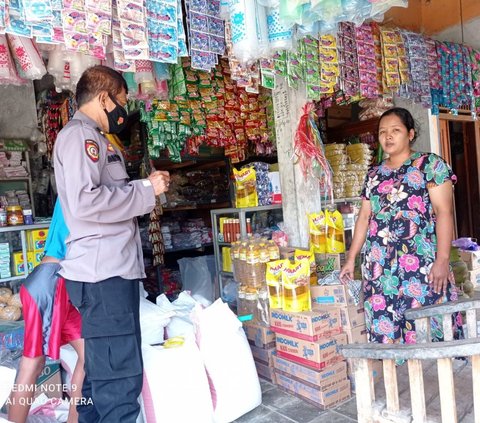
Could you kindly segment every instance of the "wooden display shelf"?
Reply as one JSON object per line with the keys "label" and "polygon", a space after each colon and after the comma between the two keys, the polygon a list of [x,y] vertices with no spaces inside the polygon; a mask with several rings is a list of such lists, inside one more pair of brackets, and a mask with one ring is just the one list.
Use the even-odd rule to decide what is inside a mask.
{"label": "wooden display shelf", "polygon": [[189,205],[174,207],[169,207],[163,208],[164,213],[165,212],[182,211],[193,210],[206,210],[220,208],[228,207],[230,206],[230,202],[222,202],[220,203],[214,202],[210,203],[190,205]]}
{"label": "wooden display shelf", "polygon": [[377,134],[378,129],[379,118],[373,118],[367,120],[347,123],[337,127],[327,129],[327,137],[328,143],[339,142],[343,141],[347,137],[368,133]]}

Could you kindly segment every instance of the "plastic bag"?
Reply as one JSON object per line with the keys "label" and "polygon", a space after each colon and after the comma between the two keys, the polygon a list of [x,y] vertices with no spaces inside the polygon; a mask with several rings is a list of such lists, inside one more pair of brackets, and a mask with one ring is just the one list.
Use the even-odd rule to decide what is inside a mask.
{"label": "plastic bag", "polygon": [[325,217],[327,228],[326,240],[327,246],[327,253],[341,253],[345,252],[344,229],[343,218],[341,213],[337,210],[333,211],[325,210]]}
{"label": "plastic bag", "polygon": [[159,344],[164,341],[164,334],[165,328],[170,322],[170,318],[176,314],[172,311],[166,312],[156,305],[145,298],[140,297],[140,321],[142,342],[150,345]]}
{"label": "plastic bag", "polygon": [[[183,258],[178,260],[181,276],[183,289],[189,291],[193,297],[199,296],[211,303],[214,298],[213,280],[214,268],[214,256],[203,256],[192,258]],[[200,297],[199,301],[203,301]]]}
{"label": "plastic bag", "polygon": [[209,376],[210,388],[214,402],[214,419],[216,423],[225,423],[233,421],[260,405],[262,400],[260,385],[250,347],[241,323],[233,312],[229,309],[228,305],[219,299],[209,307],[203,310],[197,307],[192,314],[195,325],[197,342],[204,361],[205,367]]}
{"label": "plastic bag", "polygon": [[268,287],[270,308],[282,308],[283,298],[282,276],[282,272],[285,264],[289,261],[285,260],[276,260],[270,262],[266,264],[266,282]]}
{"label": "plastic bag", "polygon": [[144,379],[141,406],[145,423],[168,422],[188,422],[213,423],[213,410],[208,381],[200,352],[193,339],[188,337],[181,346],[174,348],[162,348],[143,345],[142,350],[144,366]]}
{"label": "plastic bag", "polygon": [[16,369],[13,362],[13,358],[12,354],[8,350],[0,349],[0,407],[1,409],[7,400],[14,385],[16,374]]}
{"label": "plastic bag", "polygon": [[309,228],[310,240],[310,250],[313,250],[314,253],[326,253],[326,229],[325,214],[321,211],[318,213],[312,213],[308,215]]}

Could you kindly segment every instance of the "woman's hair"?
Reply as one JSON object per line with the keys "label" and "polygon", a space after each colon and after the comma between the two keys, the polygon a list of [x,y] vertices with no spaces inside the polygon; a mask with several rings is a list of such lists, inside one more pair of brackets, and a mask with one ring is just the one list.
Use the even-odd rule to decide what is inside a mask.
{"label": "woman's hair", "polygon": [[409,133],[410,130],[414,130],[414,136],[412,142],[417,139],[418,132],[416,128],[415,121],[413,117],[410,112],[406,109],[398,107],[394,107],[384,112],[381,116],[379,120],[379,126],[381,121],[385,117],[390,115],[394,115],[398,117],[406,128]]}
{"label": "woman's hair", "polygon": [[122,92],[123,88],[127,94],[128,90],[126,82],[120,73],[106,66],[98,65],[89,68],[84,72],[77,83],[76,94],[76,101],[79,108],[90,101],[104,90],[111,96],[115,97]]}

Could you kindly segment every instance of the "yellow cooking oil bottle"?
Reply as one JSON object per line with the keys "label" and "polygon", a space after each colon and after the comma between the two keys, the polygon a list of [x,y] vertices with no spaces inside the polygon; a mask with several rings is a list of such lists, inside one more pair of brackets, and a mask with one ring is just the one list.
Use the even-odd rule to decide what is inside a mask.
{"label": "yellow cooking oil bottle", "polygon": [[325,212],[325,219],[327,228],[326,241],[326,247],[327,253],[345,253],[344,225],[342,215],[339,210],[331,211],[327,209]]}
{"label": "yellow cooking oil bottle", "polygon": [[310,268],[310,285],[312,286],[317,285],[317,281],[318,281],[317,277],[316,268],[315,255],[312,248],[310,251],[304,250],[296,249],[294,253],[294,257],[296,261],[304,260],[304,259],[308,260]]}
{"label": "yellow cooking oil bottle", "polygon": [[289,260],[276,260],[266,263],[266,281],[268,288],[269,302],[270,308],[283,308],[283,295],[282,274],[284,267]]}
{"label": "yellow cooking oil bottle", "polygon": [[326,220],[324,212],[320,211],[319,213],[312,213],[308,215],[309,228],[310,244],[310,249],[315,253],[326,253]]}
{"label": "yellow cooking oil bottle", "polygon": [[283,297],[283,309],[286,311],[296,312],[307,311],[311,310],[310,289],[310,265],[307,259],[303,260],[291,262],[287,262],[284,267],[282,275]]}

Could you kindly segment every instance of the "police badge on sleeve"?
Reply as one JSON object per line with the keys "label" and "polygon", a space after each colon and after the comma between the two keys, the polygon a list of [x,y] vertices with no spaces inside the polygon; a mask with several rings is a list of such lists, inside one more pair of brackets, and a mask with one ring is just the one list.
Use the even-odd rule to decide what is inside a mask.
{"label": "police badge on sleeve", "polygon": [[86,140],[85,143],[85,150],[87,155],[94,163],[98,162],[99,158],[99,147],[98,143],[93,140]]}

